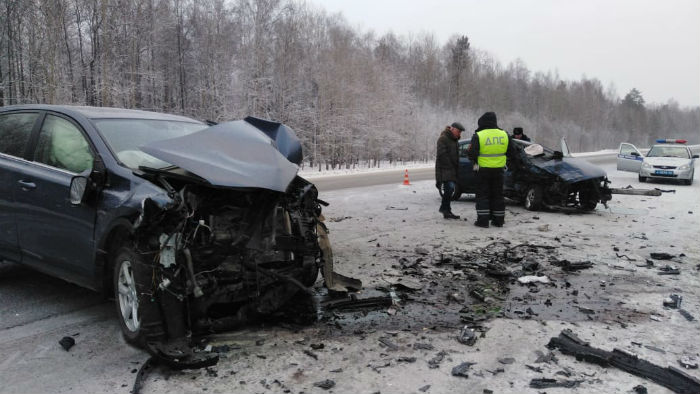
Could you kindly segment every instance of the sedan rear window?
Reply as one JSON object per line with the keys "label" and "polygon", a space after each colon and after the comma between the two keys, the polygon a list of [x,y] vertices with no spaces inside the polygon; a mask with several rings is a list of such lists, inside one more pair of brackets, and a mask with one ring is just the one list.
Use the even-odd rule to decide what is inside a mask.
{"label": "sedan rear window", "polygon": [[38,113],[12,113],[0,116],[0,153],[20,157],[24,156],[26,146],[31,134],[33,127],[38,116]]}
{"label": "sedan rear window", "polygon": [[105,141],[120,162],[129,168],[136,169],[141,166],[153,168],[163,168],[171,165],[167,162],[157,159],[140,150],[140,147],[152,142],[180,137],[203,129],[208,126],[202,123],[162,120],[136,119],[99,119],[93,121]]}

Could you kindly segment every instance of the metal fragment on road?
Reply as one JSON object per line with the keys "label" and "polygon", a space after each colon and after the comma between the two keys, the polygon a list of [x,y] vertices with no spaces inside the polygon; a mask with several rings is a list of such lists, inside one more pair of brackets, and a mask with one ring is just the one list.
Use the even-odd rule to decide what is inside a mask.
{"label": "metal fragment on road", "polygon": [[684,309],[678,309],[679,313],[688,321],[692,321],[691,322],[695,320],[694,316],[693,316],[688,312]]}
{"label": "metal fragment on road", "polygon": [[398,345],[392,342],[389,338],[385,337],[381,337],[377,340],[385,346],[386,346],[389,351],[395,351],[399,349]]}
{"label": "metal fragment on road", "polygon": [[322,381],[316,382],[315,381],[314,386],[318,387],[325,390],[328,390],[334,387],[336,383],[333,380],[327,379]]}
{"label": "metal fragment on road", "polygon": [[307,349],[303,350],[304,351],[302,352],[310,357],[315,358],[313,359],[318,360],[318,355],[311,351]]}
{"label": "metal fragment on road", "polygon": [[652,259],[661,260],[669,260],[676,256],[665,252],[652,252],[651,251],[650,256]]}
{"label": "metal fragment on road", "polygon": [[477,363],[468,362],[464,362],[452,368],[451,374],[454,376],[467,378],[469,377],[468,372],[470,368],[473,365]]}
{"label": "metal fragment on road", "polygon": [[419,350],[434,350],[434,346],[432,344],[424,343],[420,343],[416,342],[418,343],[414,343],[413,348]]}
{"label": "metal fragment on road", "polygon": [[663,300],[663,305],[674,309],[679,309],[681,306],[682,300],[682,296],[675,294],[671,294],[671,295]]}
{"label": "metal fragment on road", "polygon": [[559,380],[548,378],[536,378],[531,380],[529,386],[532,388],[542,389],[543,388],[551,388],[558,387],[573,388],[578,386],[584,380]]}
{"label": "metal fragment on road", "polygon": [[428,361],[429,367],[429,368],[434,369],[439,368],[440,364],[443,360],[444,358],[447,354],[447,352],[443,351],[439,351],[432,359]]}
{"label": "metal fragment on road", "polygon": [[573,262],[566,260],[561,260],[554,263],[553,264],[560,267],[563,271],[575,271],[589,268],[593,267],[593,263],[589,261]]}
{"label": "metal fragment on road", "polygon": [[473,346],[477,340],[477,337],[475,331],[471,328],[467,326],[464,326],[460,332],[458,339],[459,342],[466,345],[471,346]]}
{"label": "metal fragment on road", "polygon": [[151,370],[157,365],[157,359],[154,357],[149,357],[143,364],[139,369],[136,375],[132,389],[130,394],[139,394],[144,382],[146,377]]}
{"label": "metal fragment on road", "polygon": [[662,191],[658,189],[645,189],[623,188],[611,188],[610,190],[612,194],[636,195],[653,196],[662,196]]}
{"label": "metal fragment on road", "polygon": [[576,336],[569,330],[563,330],[558,337],[551,338],[547,346],[551,349],[558,348],[562,353],[573,356],[580,360],[596,364],[603,367],[612,366],[634,375],[649,379],[678,393],[700,393],[700,380],[672,366],[664,368],[642,359],[621,349],[615,349],[608,351],[593,347]]}

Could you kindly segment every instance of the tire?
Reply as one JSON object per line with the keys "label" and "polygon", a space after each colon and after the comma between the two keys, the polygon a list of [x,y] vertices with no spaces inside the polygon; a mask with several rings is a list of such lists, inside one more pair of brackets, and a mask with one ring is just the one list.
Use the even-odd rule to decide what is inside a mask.
{"label": "tire", "polygon": [[137,346],[144,347],[147,342],[163,334],[162,323],[158,309],[157,304],[151,300],[147,274],[148,268],[139,255],[128,247],[117,248],[113,261],[113,285],[117,315],[124,338],[127,342]]}
{"label": "tire", "polygon": [[542,188],[537,185],[533,185],[528,188],[524,198],[524,205],[525,209],[532,211],[536,211],[540,209],[542,205],[543,199],[543,195]]}
{"label": "tire", "polygon": [[304,267],[302,275],[300,279],[300,283],[307,287],[310,287],[314,285],[318,277],[319,273],[319,267],[314,258],[313,261],[309,263],[307,262]]}
{"label": "tire", "polygon": [[687,185],[692,185],[693,183],[694,175],[694,171],[689,178],[690,179],[684,180],[684,184]]}
{"label": "tire", "polygon": [[578,192],[579,203],[580,209],[584,211],[591,211],[595,210],[599,200],[596,191],[589,188],[583,188]]}
{"label": "tire", "polygon": [[647,178],[640,175],[639,177],[638,175],[638,181],[641,183],[645,183],[647,179]]}

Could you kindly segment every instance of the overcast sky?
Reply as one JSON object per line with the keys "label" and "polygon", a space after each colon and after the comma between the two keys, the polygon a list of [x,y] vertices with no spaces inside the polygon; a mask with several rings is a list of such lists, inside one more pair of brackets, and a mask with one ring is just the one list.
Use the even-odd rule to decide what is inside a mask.
{"label": "overcast sky", "polygon": [[623,97],[631,88],[638,88],[648,103],[665,103],[672,98],[682,106],[700,106],[700,0],[383,0],[308,0],[330,13],[341,12],[350,24],[364,31],[372,30],[380,35],[389,31],[402,35],[430,32],[443,44],[454,34],[468,35],[473,47],[488,51],[504,65],[518,58],[522,59],[531,71],[557,71],[562,79],[579,80],[584,76],[601,80],[605,89],[613,82],[619,96]]}

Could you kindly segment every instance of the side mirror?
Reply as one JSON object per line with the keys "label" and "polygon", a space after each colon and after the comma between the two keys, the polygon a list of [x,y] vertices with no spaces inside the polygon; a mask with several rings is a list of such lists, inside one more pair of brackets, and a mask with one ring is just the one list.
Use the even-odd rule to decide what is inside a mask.
{"label": "side mirror", "polygon": [[70,188],[70,200],[72,205],[79,205],[84,202],[91,192],[99,189],[107,183],[107,170],[101,157],[98,154],[93,160],[92,170],[86,171],[81,174],[76,176],[71,179]]}
{"label": "side mirror", "polygon": [[86,195],[88,180],[86,176],[79,175],[72,177],[70,185],[70,201],[72,205],[80,205],[83,201]]}
{"label": "side mirror", "polygon": [[700,158],[700,155],[696,154],[694,155],[692,155],[692,157],[693,159]]}
{"label": "side mirror", "polygon": [[638,152],[634,151],[633,150],[630,154],[633,156],[640,157],[640,154]]}

